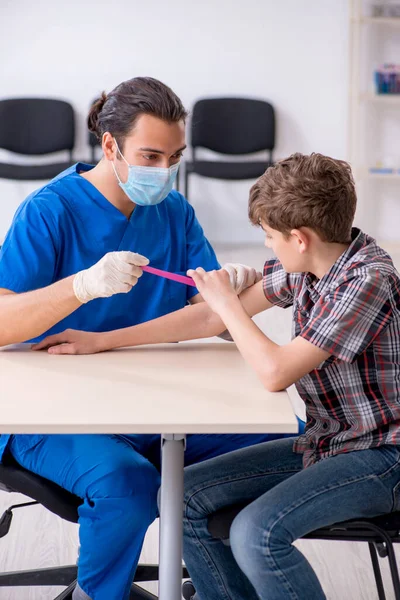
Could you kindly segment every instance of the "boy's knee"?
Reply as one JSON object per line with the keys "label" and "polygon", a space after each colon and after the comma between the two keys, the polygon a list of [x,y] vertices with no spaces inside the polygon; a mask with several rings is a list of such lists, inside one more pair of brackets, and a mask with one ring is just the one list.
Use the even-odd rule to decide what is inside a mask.
{"label": "boy's knee", "polygon": [[281,539],[281,527],[277,524],[276,515],[272,514],[265,519],[265,509],[261,518],[259,507],[250,505],[242,510],[233,522],[230,531],[230,538],[231,548],[236,561],[245,573],[250,573],[254,570],[258,570],[261,566],[265,566],[271,558],[273,550],[286,543]]}
{"label": "boy's knee", "polygon": [[251,563],[254,564],[254,560],[257,559],[257,555],[256,548],[260,548],[260,537],[257,530],[257,527],[248,511],[244,509],[237,515],[232,524],[230,530],[230,541],[231,549],[236,561],[244,572],[248,572],[247,563]]}
{"label": "boy's knee", "polygon": [[212,511],[206,501],[204,503],[201,491],[195,491],[194,489],[186,488],[186,484],[185,482],[184,505],[184,527],[191,521],[196,521],[207,518]]}

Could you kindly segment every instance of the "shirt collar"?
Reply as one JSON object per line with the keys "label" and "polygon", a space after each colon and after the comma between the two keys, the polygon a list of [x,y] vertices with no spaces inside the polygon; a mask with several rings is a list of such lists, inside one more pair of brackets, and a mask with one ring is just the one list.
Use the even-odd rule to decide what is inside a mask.
{"label": "shirt collar", "polygon": [[306,284],[312,295],[316,293],[320,296],[340,274],[350,259],[369,243],[373,242],[374,240],[357,228],[352,228],[352,232],[351,235],[352,241],[348,248],[344,251],[324,276],[318,280],[311,274],[307,272],[305,279]]}

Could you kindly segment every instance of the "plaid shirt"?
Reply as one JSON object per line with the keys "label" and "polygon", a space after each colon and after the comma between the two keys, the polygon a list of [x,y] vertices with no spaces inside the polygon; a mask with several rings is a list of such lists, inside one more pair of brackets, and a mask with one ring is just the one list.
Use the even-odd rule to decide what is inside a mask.
{"label": "plaid shirt", "polygon": [[387,444],[400,444],[400,278],[389,255],[377,245],[374,239],[353,228],[351,245],[320,280],[309,273],[287,274],[277,259],[265,262],[263,284],[266,297],[271,303],[285,308],[293,305],[293,337],[299,336],[330,353],[330,357],[296,383],[296,388],[306,405],[307,421],[305,433],[298,438],[294,445],[294,452],[303,453],[303,463],[305,467],[319,460],[339,453],[371,448]]}

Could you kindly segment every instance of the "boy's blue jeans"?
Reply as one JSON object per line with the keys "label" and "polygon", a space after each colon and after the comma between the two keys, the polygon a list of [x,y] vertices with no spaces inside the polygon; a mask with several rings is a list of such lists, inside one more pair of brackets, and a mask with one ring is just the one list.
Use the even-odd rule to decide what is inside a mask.
{"label": "boy's blue jeans", "polygon": [[[7,449],[21,465],[30,471],[50,480],[83,499],[83,503],[79,508],[80,540],[80,553],[78,565],[78,584],[92,600],[125,600],[128,596],[147,528],[157,516],[157,495],[160,483],[160,435],[16,435],[11,437]],[[188,435],[185,461],[187,465],[263,441],[272,436],[260,435]]]}
{"label": "boy's blue jeans", "polygon": [[[184,558],[200,600],[322,600],[326,597],[312,568],[300,551],[293,546],[293,541],[322,526],[353,518],[370,517],[400,509],[400,446],[387,446],[342,454],[322,460],[306,469],[302,469],[302,456],[292,451],[293,438],[272,441],[231,453],[185,469]],[[231,547],[211,538],[207,528],[207,517],[213,512],[226,506],[247,501],[252,502],[234,519],[230,534]]]}

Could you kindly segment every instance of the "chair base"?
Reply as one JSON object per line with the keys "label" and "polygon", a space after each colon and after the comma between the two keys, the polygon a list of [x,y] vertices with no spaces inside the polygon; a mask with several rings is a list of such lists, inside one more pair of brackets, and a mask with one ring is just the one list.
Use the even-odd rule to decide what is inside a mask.
{"label": "chair base", "polygon": [[[0,573],[0,587],[18,587],[41,586],[67,586],[77,578],[77,565],[64,566],[51,568]],[[136,570],[135,579],[135,583],[143,582],[158,581],[159,573],[158,565],[139,565]],[[183,569],[183,578],[189,577],[185,568]]]}
{"label": "chair base", "polygon": [[33,570],[6,572],[0,574],[0,587],[18,587],[51,586],[69,586],[77,577],[77,565],[72,565],[70,566],[66,566]]}
{"label": "chair base", "polygon": [[[0,573],[0,587],[11,587],[66,586],[66,589],[53,600],[71,600],[76,584],[77,574],[77,566],[75,565],[57,567],[33,570],[19,571]],[[136,585],[137,583],[158,581],[159,575],[159,569],[158,565],[138,565],[135,576],[135,582],[132,586],[130,594],[130,600],[158,600],[156,596]],[[185,579],[189,577],[187,569],[183,568],[182,578]]]}
{"label": "chair base", "polygon": [[[145,590],[134,584],[133,583],[130,593],[129,600],[158,600],[158,597]],[[73,583],[69,585],[67,589],[57,596],[54,600],[72,600],[72,595],[77,583],[75,580]]]}

